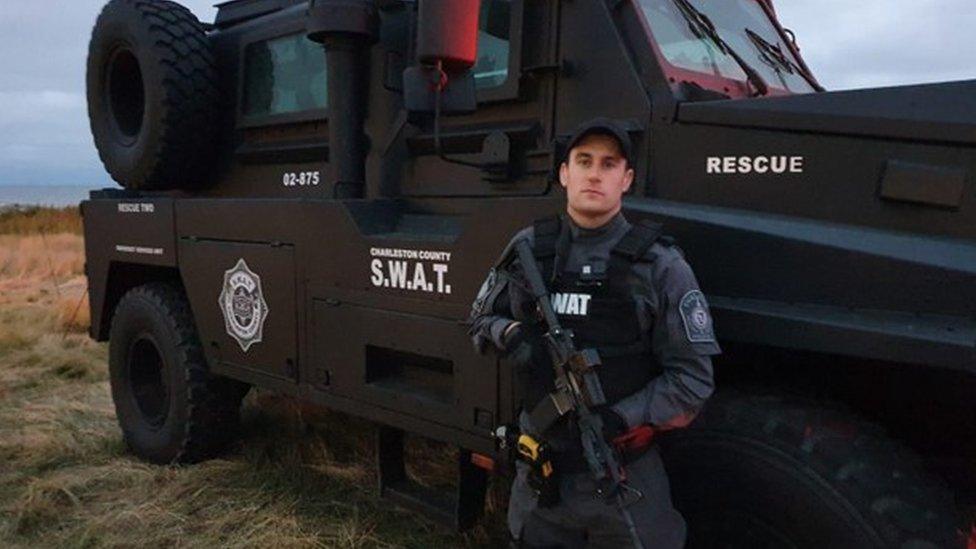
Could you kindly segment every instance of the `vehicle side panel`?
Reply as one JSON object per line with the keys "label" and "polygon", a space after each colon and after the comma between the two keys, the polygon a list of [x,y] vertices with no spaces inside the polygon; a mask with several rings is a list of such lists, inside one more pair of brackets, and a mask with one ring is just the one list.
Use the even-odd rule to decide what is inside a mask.
{"label": "vehicle side panel", "polygon": [[[716,311],[716,328],[722,340],[897,362],[975,370],[976,362],[976,195],[971,192],[976,171],[971,149],[960,145],[909,143],[902,141],[694,124],[674,124],[655,131],[653,199],[633,202],[633,209],[663,221],[684,249]],[[945,197],[912,192],[936,186],[958,189],[953,206],[945,205]],[[762,173],[748,166],[762,156]],[[780,174],[768,168],[777,157]]]}
{"label": "vehicle side panel", "polygon": [[[82,202],[81,209],[84,220],[84,233],[86,260],[86,275],[88,279],[91,320],[91,336],[99,341],[107,339],[108,322],[114,302],[118,297],[108,285],[113,265],[138,265],[168,268],[175,267],[178,261],[174,225],[174,201],[169,198],[133,198],[129,199],[96,199]],[[119,279],[116,284],[125,286],[126,281]]]}
{"label": "vehicle side panel", "polygon": [[[297,320],[294,246],[277,242],[243,242],[222,240],[180,239],[181,273],[200,335],[212,364],[225,368],[240,368],[283,381],[295,381],[297,377]],[[255,280],[249,272],[257,273],[257,295],[246,285],[235,284],[234,276],[240,272],[247,283]],[[255,335],[249,331],[260,324],[260,328]]]}
{"label": "vehicle side panel", "polygon": [[[490,448],[490,430],[499,420],[511,420],[511,409],[499,409],[499,374],[494,357],[474,354],[464,321],[482,281],[511,234],[536,218],[557,212],[561,203],[554,199],[331,201],[214,199],[183,199],[177,205],[181,276],[189,295],[202,342],[215,371],[264,386],[301,393],[309,399],[365,417],[397,418],[392,424],[417,432],[443,431],[474,440],[486,451]],[[230,336],[219,299],[226,274],[241,258],[259,278],[268,309],[263,341],[255,343],[246,351]]]}

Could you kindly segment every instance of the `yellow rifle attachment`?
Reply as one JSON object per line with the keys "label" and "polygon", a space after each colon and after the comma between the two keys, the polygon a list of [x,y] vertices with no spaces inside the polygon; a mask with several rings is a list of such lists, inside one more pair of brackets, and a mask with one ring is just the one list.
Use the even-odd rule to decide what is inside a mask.
{"label": "yellow rifle attachment", "polygon": [[518,451],[524,460],[538,467],[543,477],[548,478],[553,472],[553,468],[551,462],[546,455],[546,447],[529,435],[525,434],[521,434],[518,439],[517,446]]}

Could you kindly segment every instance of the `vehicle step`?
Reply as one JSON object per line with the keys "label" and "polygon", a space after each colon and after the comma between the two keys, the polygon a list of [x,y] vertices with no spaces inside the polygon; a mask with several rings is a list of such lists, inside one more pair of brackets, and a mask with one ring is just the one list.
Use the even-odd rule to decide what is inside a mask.
{"label": "vehicle step", "polygon": [[456,528],[455,514],[457,506],[457,500],[444,492],[424,486],[410,479],[406,479],[400,482],[388,484],[382,488],[381,496],[396,504],[414,512],[422,514],[435,521],[449,528]]}
{"label": "vehicle step", "polygon": [[455,494],[420,485],[407,474],[404,461],[404,431],[384,426],[378,429],[376,447],[379,492],[382,497],[405,508],[423,515],[435,522],[459,531],[470,529],[482,515],[487,487],[488,474],[471,463],[471,451],[460,450],[458,458],[458,474]]}

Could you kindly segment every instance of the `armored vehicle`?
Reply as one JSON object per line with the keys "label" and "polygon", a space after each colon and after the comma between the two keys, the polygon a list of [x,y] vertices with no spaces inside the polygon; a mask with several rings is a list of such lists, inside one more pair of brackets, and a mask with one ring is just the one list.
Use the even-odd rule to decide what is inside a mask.
{"label": "armored vehicle", "polygon": [[[464,528],[478,519],[488,480],[510,463],[492,433],[512,421],[519,404],[511,369],[473,351],[464,322],[485,275],[515,230],[562,209],[564,197],[553,175],[566,136],[583,120],[605,115],[627,128],[635,144],[637,182],[624,204],[627,218],[658,220],[683,249],[712,305],[723,354],[716,363],[718,392],[692,426],[660,437],[676,503],[689,522],[691,546],[800,547],[949,546],[964,543],[960,511],[972,500],[976,462],[976,81],[825,93],[805,64],[792,34],[780,26],[770,0],[236,0],[219,5],[213,24],[200,23],[188,10],[169,1],[111,0],[97,20],[90,45],[87,82],[91,128],[106,170],[122,187],[96,191],[83,205],[93,338],[109,342],[112,391],[121,427],[132,452],[154,463],[191,462],[211,456],[231,441],[242,395],[254,385],[376,422],[381,494]],[[445,505],[404,473],[403,434],[416,433],[460,447],[458,493]]]}

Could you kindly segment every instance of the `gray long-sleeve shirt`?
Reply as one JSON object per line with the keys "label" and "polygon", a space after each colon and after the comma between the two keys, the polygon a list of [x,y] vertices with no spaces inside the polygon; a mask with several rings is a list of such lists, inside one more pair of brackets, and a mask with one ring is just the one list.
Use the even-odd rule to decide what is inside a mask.
{"label": "gray long-sleeve shirt", "polygon": [[[654,356],[664,371],[641,390],[615,404],[614,408],[631,427],[648,423],[659,429],[682,428],[694,418],[714,389],[711,356],[721,352],[715,338],[707,305],[692,271],[677,247],[655,242],[642,260],[632,265],[638,319],[642,332],[649,332]],[[490,272],[473,305],[470,319],[472,339],[476,349],[481,353],[503,348],[502,337],[505,328],[521,317],[531,299],[516,281],[518,276],[517,263],[510,274],[496,268]],[[583,266],[607,261],[613,248],[631,227],[621,213],[603,226],[593,230],[578,227],[568,218],[572,243],[564,260],[564,270],[579,272]],[[504,252],[503,258],[520,238],[534,242],[533,228],[529,227],[517,233]]]}

